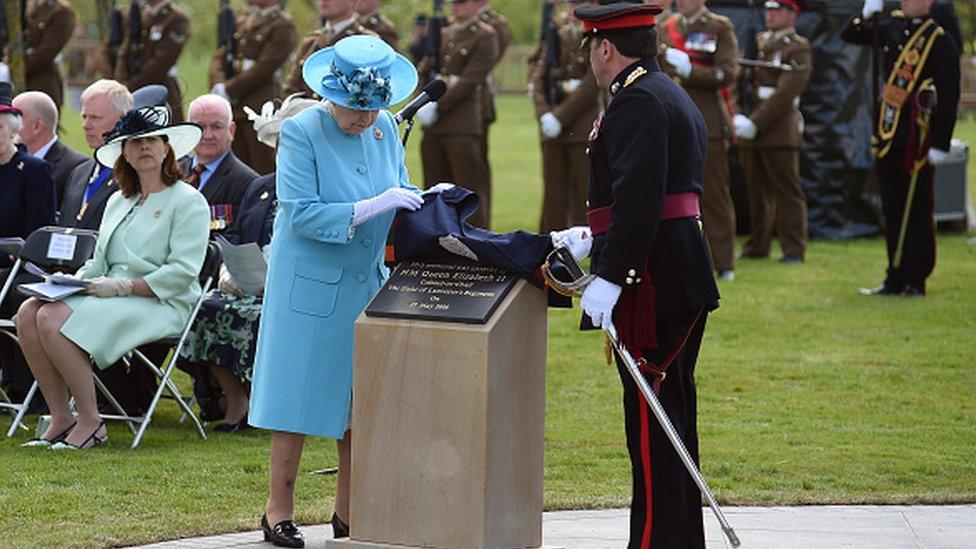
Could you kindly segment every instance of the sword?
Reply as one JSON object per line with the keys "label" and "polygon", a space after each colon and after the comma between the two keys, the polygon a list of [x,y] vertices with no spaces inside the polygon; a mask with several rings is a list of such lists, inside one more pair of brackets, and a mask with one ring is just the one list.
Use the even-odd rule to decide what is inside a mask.
{"label": "sword", "polygon": [[[615,327],[612,324],[604,330],[614,349],[625,365],[689,474],[695,482],[715,516],[732,547],[739,547],[741,542],[719,506],[712,493],[647,380],[642,373],[639,366],[627,349],[619,341]],[[587,284],[593,279],[593,275],[584,275],[583,271],[567,248],[563,246],[556,246],[547,258],[541,269],[548,285],[563,295],[579,296]],[[563,273],[569,281],[556,278]]]}
{"label": "sword", "polygon": [[[910,213],[913,202],[919,174],[927,161],[926,157],[919,159],[917,154],[922,151],[929,129],[930,119],[934,109],[934,103],[937,99],[933,91],[932,93],[933,99],[924,105],[919,105],[920,109],[918,116],[919,133],[918,138],[919,148],[916,152],[912,167],[912,171],[895,252],[892,263],[896,269],[900,269],[902,264],[904,245]],[[921,91],[916,97],[917,102],[921,96]]]}
{"label": "sword", "polygon": [[803,66],[795,66],[791,64],[778,63],[774,62],[748,59],[744,58],[739,58],[738,62],[740,65],[752,67],[767,68],[789,72],[804,68]]}

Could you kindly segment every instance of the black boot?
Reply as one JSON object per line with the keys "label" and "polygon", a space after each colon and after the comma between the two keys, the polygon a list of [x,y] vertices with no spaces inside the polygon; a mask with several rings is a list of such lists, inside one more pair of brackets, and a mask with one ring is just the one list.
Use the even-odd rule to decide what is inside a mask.
{"label": "black boot", "polygon": [[332,525],[334,534],[334,539],[345,538],[349,538],[349,525],[344,522],[340,519],[336,513],[333,513],[331,520]]}

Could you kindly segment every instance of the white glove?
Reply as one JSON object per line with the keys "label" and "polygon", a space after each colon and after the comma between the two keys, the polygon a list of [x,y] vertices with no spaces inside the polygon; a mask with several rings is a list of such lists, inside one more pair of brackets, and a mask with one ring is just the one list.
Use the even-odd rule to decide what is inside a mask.
{"label": "white glove", "polygon": [[571,94],[578,90],[582,83],[582,79],[570,79],[563,82],[563,91],[568,94]]}
{"label": "white glove", "polygon": [[393,187],[372,198],[358,201],[354,204],[354,210],[352,226],[357,226],[375,217],[396,209],[406,209],[412,211],[419,209],[424,202],[419,194],[407,189],[399,187]]}
{"label": "white glove", "polygon": [[229,96],[226,91],[225,83],[219,83],[212,86],[211,93],[219,96],[229,101],[231,100]]}
{"label": "white glove", "polygon": [[590,252],[593,240],[591,236],[589,227],[583,226],[575,226],[563,230],[550,232],[551,241],[554,247],[563,246],[567,247],[575,260],[580,261],[588,256]]}
{"label": "white glove", "polygon": [[99,277],[85,281],[85,287],[86,293],[102,298],[115,296],[122,297],[131,295],[133,288],[133,282],[129,279]]}
{"label": "white glove", "polygon": [[562,130],[562,126],[557,117],[550,112],[547,112],[540,117],[540,130],[544,137],[552,139],[559,136]]}
{"label": "white glove", "polygon": [[420,124],[424,127],[430,126],[436,122],[438,118],[437,106],[437,102],[430,102],[423,106],[415,112],[415,117]]}
{"label": "white glove", "polygon": [[621,287],[600,277],[595,277],[584,290],[580,304],[584,311],[591,319],[594,326],[599,326],[605,329],[612,325],[612,312],[621,292]]}
{"label": "white glove", "polygon": [[865,0],[862,10],[862,15],[864,19],[868,19],[876,13],[882,12],[884,7],[884,0]]}
{"label": "white glove", "polygon": [[429,188],[424,191],[422,195],[440,194],[440,193],[455,187],[455,185],[451,183],[447,182],[440,182]]}
{"label": "white glove", "polygon": [[944,151],[933,147],[928,150],[928,159],[930,164],[937,164],[942,162],[948,157],[949,153],[948,151]]}
{"label": "white glove", "polygon": [[243,290],[238,285],[230,274],[225,265],[221,265],[218,283],[218,290],[223,293],[232,294],[242,298],[245,295]]}
{"label": "white glove", "polygon": [[755,139],[758,129],[752,120],[746,116],[741,114],[736,114],[733,119],[733,123],[735,128],[735,135],[741,139],[750,140]]}
{"label": "white glove", "polygon": [[0,81],[5,82],[11,82],[11,72],[8,64],[4,62],[0,62]]}
{"label": "white glove", "polygon": [[667,63],[673,66],[678,75],[684,78],[688,77],[691,73],[692,67],[690,56],[684,51],[674,48],[668,47],[665,53],[665,59]]}
{"label": "white glove", "polygon": [[534,95],[534,84],[530,82],[530,83],[527,84],[526,92],[527,96],[529,99],[533,99]]}

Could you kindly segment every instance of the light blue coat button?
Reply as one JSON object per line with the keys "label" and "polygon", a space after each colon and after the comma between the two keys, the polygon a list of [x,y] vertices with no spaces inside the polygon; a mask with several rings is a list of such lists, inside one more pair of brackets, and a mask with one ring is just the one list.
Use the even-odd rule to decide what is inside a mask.
{"label": "light blue coat button", "polygon": [[364,165],[358,165],[356,168],[357,172],[361,174],[365,174],[367,170],[366,166]]}
{"label": "light blue coat button", "polygon": [[365,274],[361,274],[357,277],[359,281],[359,282],[364,283],[367,279],[366,275]]}
{"label": "light blue coat button", "polygon": [[321,229],[316,229],[315,234],[320,237],[324,235],[324,231]]}
{"label": "light blue coat button", "polygon": [[367,247],[371,245],[372,244],[372,240],[369,238],[364,238],[362,241],[362,245],[365,247]]}

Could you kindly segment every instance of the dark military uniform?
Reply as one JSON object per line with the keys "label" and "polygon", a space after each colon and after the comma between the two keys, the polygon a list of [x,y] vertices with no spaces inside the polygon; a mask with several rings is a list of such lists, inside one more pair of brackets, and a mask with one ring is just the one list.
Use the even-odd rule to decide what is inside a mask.
{"label": "dark military uniform", "polygon": [[[424,182],[428,186],[444,181],[449,181],[473,190],[481,199],[481,207],[469,221],[473,225],[488,229],[490,220],[491,187],[487,164],[484,159],[481,141],[484,131],[484,109],[483,90],[487,83],[487,78],[497,59],[497,41],[494,29],[476,17],[464,22],[456,22],[442,29],[441,45],[437,69],[449,88],[437,102],[437,121],[425,128],[421,144],[421,155],[424,173]],[[425,58],[420,65],[420,74],[426,74],[431,67],[431,59]]]}
{"label": "dark military uniform", "polygon": [[[888,258],[886,282],[874,293],[921,295],[925,293],[925,283],[935,266],[935,228],[932,215],[933,199],[933,168],[926,160],[921,167],[911,202],[900,265],[894,262],[915,159],[926,159],[930,147],[948,152],[956,119],[960,92],[960,69],[956,45],[929,16],[907,18],[898,10],[890,18],[882,21],[877,34],[882,51],[887,84],[881,97],[874,144],[877,151],[876,167],[884,216]],[[852,20],[842,32],[844,41],[864,45],[873,45],[876,34],[871,21],[864,21],[859,17]],[[920,143],[919,108],[933,100],[926,90],[933,87],[937,90],[937,99],[924,142]]]}
{"label": "dark military uniform", "polygon": [[398,30],[393,22],[377,10],[370,14],[359,16],[359,22],[361,26],[379,36],[385,42],[393,48],[398,50],[399,35]]}
{"label": "dark military uniform", "polygon": [[[549,231],[586,223],[586,197],[588,164],[586,149],[592,125],[600,110],[599,90],[591,70],[588,55],[578,47],[582,38],[582,27],[578,20],[566,14],[557,19],[559,43],[559,66],[547,67],[547,51],[544,45],[532,73],[531,89],[537,119],[550,111],[562,124],[562,133],[554,138],[543,138],[541,143],[543,164],[544,197],[540,232],[547,235]],[[549,88],[551,83],[557,89],[554,93]],[[550,104],[550,99],[557,99],[557,104]],[[553,70],[553,78],[548,76]]]}
{"label": "dark military uniform", "polygon": [[210,87],[222,82],[232,103],[236,130],[232,148],[238,158],[261,175],[274,171],[274,150],[258,141],[252,122],[247,117],[243,107],[249,107],[259,114],[264,103],[281,95],[279,71],[292,52],[297,40],[295,26],[288,14],[276,6],[267,9],[251,10],[238,17],[235,35],[236,51],[234,62],[235,75],[228,77],[224,71],[225,47],[218,48],[211,64],[209,78]]}
{"label": "dark military uniform", "polygon": [[[483,157],[487,167],[489,176],[489,185],[491,175],[489,153],[489,128],[497,119],[493,80],[490,72],[486,84],[482,89],[483,119],[484,129],[481,139]],[[477,18],[492,27],[496,34],[497,48],[496,59],[492,69],[501,61],[507,48],[512,40],[512,33],[506,18],[489,7],[486,7],[477,14]]]}
{"label": "dark military uniform", "polygon": [[[141,10],[141,35],[137,37],[130,36],[128,32],[128,11],[123,11],[125,35],[114,66],[114,78],[125,85],[131,91],[150,84],[163,84],[168,90],[168,105],[172,111],[172,122],[184,121],[182,93],[177,79],[176,64],[189,35],[189,19],[183,11],[173,5],[170,0],[164,0],[158,4],[151,7],[144,3]],[[140,65],[136,71],[128,65],[129,52],[137,48]]]}
{"label": "dark military uniform", "polygon": [[[594,225],[591,272],[624,288],[613,315],[620,331],[618,315],[623,301],[636,298],[642,284],[653,287],[654,309],[637,312],[656,317],[656,347],[642,350],[643,358],[653,365],[661,365],[669,353],[687,339],[683,349],[667,369],[658,397],[694,460],[698,461],[694,370],[708,311],[716,307],[719,297],[699,217],[664,218],[669,196],[703,192],[701,184],[708,140],[705,122],[692,101],[662,72],[656,60],[649,57],[624,70],[614,81],[616,90],[590,146],[591,178],[588,201],[593,209],[609,206],[613,223],[603,235]],[[618,368],[624,388],[625,424],[633,477],[630,547],[704,547],[700,492],[655,419],[626,368],[618,357]]]}
{"label": "dark military uniform", "polygon": [[661,45],[676,48],[687,52],[692,60],[692,71],[687,78],[680,78],[670,65],[664,64],[664,68],[690,95],[703,114],[708,128],[709,144],[705,170],[704,191],[701,202],[704,226],[715,268],[721,271],[734,269],[735,225],[735,212],[729,188],[728,146],[732,136],[727,90],[736,80],[738,45],[732,22],[727,18],[704,9],[690,20],[679,13],[673,13],[657,25]]}
{"label": "dark military uniform", "polygon": [[749,257],[765,257],[769,255],[774,225],[785,257],[803,258],[808,240],[806,198],[800,183],[799,158],[803,143],[802,118],[798,108],[800,95],[806,87],[813,69],[810,43],[791,28],[780,31],[766,31],[757,35],[758,60],[788,66],[793,70],[758,67],[754,69],[753,103],[757,107],[748,115],[758,130],[755,139],[739,141],[742,164],[748,188],[751,226],[750,235],[741,253]]}
{"label": "dark military uniform", "polygon": [[42,91],[52,98],[60,110],[63,100],[63,81],[55,60],[73,34],[75,22],[75,12],[68,4],[59,0],[32,0],[27,3],[26,26],[24,31],[25,49],[24,61],[26,82],[26,89]]}
{"label": "dark military uniform", "polygon": [[306,84],[302,75],[303,67],[306,59],[317,51],[333,45],[340,40],[347,37],[361,34],[376,35],[372,31],[366,30],[357,20],[355,15],[347,25],[340,24],[341,28],[337,31],[329,22],[322,28],[310,32],[303,40],[296,55],[296,61],[286,80],[283,92],[285,96],[297,93],[301,93],[309,97],[318,97]]}

